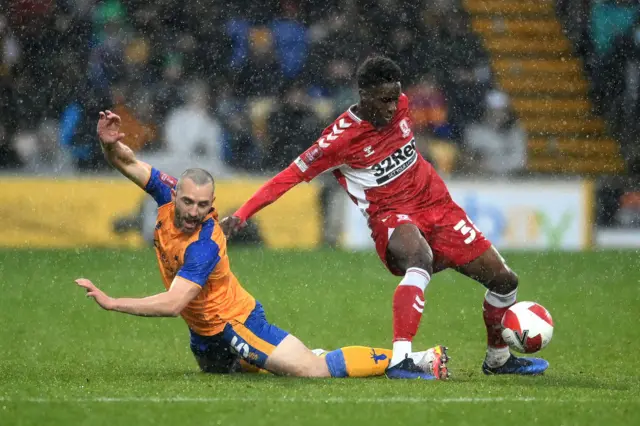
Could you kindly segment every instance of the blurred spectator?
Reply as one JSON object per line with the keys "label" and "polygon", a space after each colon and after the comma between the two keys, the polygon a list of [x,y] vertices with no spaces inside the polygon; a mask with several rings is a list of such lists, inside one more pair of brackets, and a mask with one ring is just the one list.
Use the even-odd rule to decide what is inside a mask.
{"label": "blurred spectator", "polygon": [[151,144],[157,141],[155,125],[153,121],[153,100],[149,91],[144,89],[139,89],[128,95],[128,91],[122,86],[114,86],[112,98],[114,104],[112,111],[121,117],[121,130],[125,135],[124,143],[136,152],[146,149],[151,149],[155,148]]}
{"label": "blurred spectator", "polygon": [[611,61],[609,70],[611,75],[615,80],[608,82],[607,103],[608,107],[603,113],[608,119],[612,134],[620,141],[621,153],[625,160],[629,174],[636,175],[640,174],[640,124],[637,118],[640,113],[640,15],[634,26],[630,28],[624,36],[618,37],[612,51],[611,56],[615,59]]}
{"label": "blurred spectator", "polygon": [[355,72],[355,64],[351,61],[347,59],[333,59],[328,62],[325,69],[325,85],[326,89],[321,93],[329,100],[330,110],[323,114],[327,120],[332,120],[358,101],[358,96],[357,89],[352,79]]}
{"label": "blurred spectator", "polygon": [[11,169],[19,168],[22,164],[14,148],[10,142],[9,137],[9,133],[6,131],[4,126],[0,123],[0,168]]}
{"label": "blurred spectator", "polygon": [[446,18],[442,23],[437,55],[439,63],[437,67],[447,100],[449,108],[449,118],[453,128],[454,138],[461,138],[463,130],[468,124],[480,118],[483,112],[483,98],[491,83],[491,75],[488,56],[478,36],[470,30],[469,19],[465,14],[448,14]]}
{"label": "blurred spectator", "polygon": [[622,67],[624,66],[624,57],[617,52],[615,47],[618,43],[619,38],[624,36],[636,22],[639,8],[637,2],[632,0],[604,0],[593,4],[591,15],[591,33],[594,50],[594,55],[590,62],[594,84],[593,95],[598,112],[605,112],[610,109],[612,100],[621,92]]}
{"label": "blurred spectator", "polygon": [[406,90],[410,103],[412,126],[414,133],[421,134],[432,134],[442,138],[448,139],[450,131],[447,114],[447,106],[444,94],[437,83],[436,78],[434,74],[427,73],[421,76],[416,84],[409,86]]}
{"label": "blurred spectator", "polygon": [[524,169],[526,164],[527,138],[525,132],[517,120],[509,104],[509,98],[505,93],[497,91],[489,91],[486,96],[486,112],[482,121],[471,125],[466,129],[464,137],[464,146],[471,156],[470,162],[464,166],[471,171],[489,175],[504,176],[516,174]]}
{"label": "blurred spectator", "polygon": [[223,133],[219,122],[211,115],[209,106],[210,90],[207,84],[199,79],[188,84],[185,95],[186,103],[176,108],[168,114],[164,127],[164,146],[160,151],[150,154],[142,154],[141,158],[166,172],[178,175],[188,167],[201,167],[211,171],[217,177],[228,175],[229,171],[223,163]]}
{"label": "blurred spectator", "polygon": [[26,170],[31,172],[40,173],[50,173],[69,172],[72,165],[63,151],[58,141],[58,123],[53,120],[44,120],[35,132],[28,132],[18,133],[15,137],[14,144],[14,148]]}
{"label": "blurred spectator", "polygon": [[117,0],[112,0],[103,3],[97,7],[94,13],[94,46],[89,59],[89,75],[90,81],[94,87],[103,90],[125,78],[125,48],[128,41],[129,33],[126,28],[124,18],[125,10]]}
{"label": "blurred spectator", "polygon": [[263,164],[265,170],[279,170],[287,167],[295,158],[312,144],[318,137],[322,129],[313,111],[309,106],[310,99],[302,87],[293,86],[281,98],[277,109],[268,117],[268,133],[269,143]]}
{"label": "blurred spectator", "polygon": [[252,135],[252,128],[250,119],[246,111],[246,103],[240,98],[234,96],[232,86],[226,82],[219,87],[218,92],[216,108],[217,116],[221,119],[225,134],[224,153],[225,162],[232,167],[250,172],[255,172],[261,170],[261,153],[254,143]]}
{"label": "blurred spectator", "polygon": [[164,61],[162,73],[160,80],[155,83],[154,90],[155,96],[153,100],[154,108],[157,122],[163,122],[171,109],[177,105],[182,104],[182,95],[180,91],[181,80],[183,76],[183,68],[181,58],[177,55],[167,55]]}
{"label": "blurred spectator", "polygon": [[221,128],[216,119],[211,116],[209,109],[210,90],[207,84],[202,81],[194,81],[186,87],[185,105],[179,107],[170,112],[165,123],[165,133],[164,138],[166,145],[166,149],[174,155],[190,157],[200,155],[210,156],[217,159],[221,158]]}
{"label": "blurred spectator", "polygon": [[319,92],[332,90],[331,72],[327,72],[327,66],[335,61],[350,61],[351,72],[348,79],[352,80],[355,63],[361,58],[366,56],[364,41],[366,33],[362,28],[356,25],[354,14],[347,13],[338,6],[325,18],[311,24],[308,33],[310,54],[307,69],[307,81],[309,85]]}
{"label": "blurred spectator", "polygon": [[20,47],[16,38],[11,32],[6,19],[3,15],[0,14],[0,47],[2,55],[2,60],[0,63],[0,76],[6,76],[10,74],[13,68],[20,60]]}
{"label": "blurred spectator", "polygon": [[[591,23],[590,15],[591,13],[591,0],[556,0],[556,12],[561,22],[564,32],[572,43],[576,52],[583,57],[589,57],[592,51],[592,43],[590,34],[591,32],[589,27]],[[589,64],[585,64],[585,69],[589,70]]]}
{"label": "blurred spectator", "polygon": [[283,84],[282,72],[279,65],[276,61],[272,34],[267,27],[260,27],[258,28],[252,28],[249,32],[249,55],[248,59],[242,66],[237,73],[235,82],[238,96],[251,98],[277,95]]}
{"label": "blurred spectator", "polygon": [[448,122],[446,99],[437,82],[434,74],[426,73],[419,78],[417,83],[407,88],[406,92],[410,101],[410,111],[413,131],[416,137],[417,148],[427,160],[432,163],[439,173],[447,175],[453,172],[458,154],[458,150],[455,144],[451,142],[451,127]]}
{"label": "blurred spectator", "polygon": [[103,158],[102,153],[95,139],[95,130],[96,120],[100,111],[107,109],[112,105],[109,93],[94,88],[86,81],[79,85],[75,97],[70,100],[61,113],[59,127],[59,143],[72,160],[76,168],[82,171],[97,171],[106,169],[107,165]]}
{"label": "blurred spectator", "polygon": [[591,16],[592,39],[595,54],[600,58],[605,57],[610,51],[617,36],[624,34],[633,24],[638,11],[638,6],[637,1],[631,0],[602,0],[593,2]]}
{"label": "blurred spectator", "polygon": [[275,20],[271,24],[271,29],[275,43],[275,51],[281,65],[281,72],[286,79],[292,80],[298,77],[303,70],[307,55],[306,27],[297,19],[298,13],[298,3],[291,0],[281,1],[283,17]]}

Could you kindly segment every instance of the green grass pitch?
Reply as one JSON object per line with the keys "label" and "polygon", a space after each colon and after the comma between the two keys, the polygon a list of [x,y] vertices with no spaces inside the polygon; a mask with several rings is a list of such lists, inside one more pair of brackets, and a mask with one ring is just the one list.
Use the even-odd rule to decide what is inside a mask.
{"label": "green grass pitch", "polygon": [[[264,376],[212,376],[199,373],[189,351],[187,329],[181,319],[139,318],[102,311],[73,284],[74,277],[89,277],[113,296],[144,296],[162,290],[153,252],[93,250],[67,251],[4,251],[0,252],[0,425],[168,425],[189,424],[260,425],[303,424],[321,425],[423,424],[480,425],[484,424],[607,425],[640,424],[640,258],[636,252],[545,253],[507,253],[508,262],[521,275],[520,300],[536,300],[550,310],[557,325],[552,343],[541,353],[552,365],[543,377],[484,377],[480,371],[486,337],[481,318],[482,287],[450,271],[435,276],[426,292],[427,307],[414,348],[424,348],[440,342],[450,347],[452,378],[449,382],[390,381],[384,378],[307,380]],[[399,279],[388,275],[373,253],[308,252],[237,249],[231,251],[232,267],[243,284],[264,304],[269,320],[300,337],[310,347],[334,348],[354,344],[388,346],[391,334],[391,297]]]}

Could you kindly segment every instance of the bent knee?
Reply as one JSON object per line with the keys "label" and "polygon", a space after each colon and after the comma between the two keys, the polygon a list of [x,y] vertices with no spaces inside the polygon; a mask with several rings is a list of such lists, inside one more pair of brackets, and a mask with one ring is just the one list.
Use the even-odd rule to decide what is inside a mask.
{"label": "bent knee", "polygon": [[518,278],[517,274],[506,265],[503,265],[496,273],[491,283],[490,290],[493,292],[500,294],[507,294],[512,292],[516,290],[518,286]]}
{"label": "bent knee", "polygon": [[299,364],[290,366],[289,371],[284,373],[284,374],[296,377],[317,378],[324,378],[331,377],[327,364],[324,358],[317,357],[313,355],[314,358],[307,358],[306,360],[302,360]]}

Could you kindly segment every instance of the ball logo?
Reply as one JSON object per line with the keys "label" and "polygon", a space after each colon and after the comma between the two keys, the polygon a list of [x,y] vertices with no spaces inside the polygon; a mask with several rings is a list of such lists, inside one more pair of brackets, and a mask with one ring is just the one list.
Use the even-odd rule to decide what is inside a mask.
{"label": "ball logo", "polygon": [[522,346],[524,348],[526,348],[527,339],[529,332],[529,330],[523,330],[522,333],[518,333],[520,332],[514,330],[514,334],[516,338]]}

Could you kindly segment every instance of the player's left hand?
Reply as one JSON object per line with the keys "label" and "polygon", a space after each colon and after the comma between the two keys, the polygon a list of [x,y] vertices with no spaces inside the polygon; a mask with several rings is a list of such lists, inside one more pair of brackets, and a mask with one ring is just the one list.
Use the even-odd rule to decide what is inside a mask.
{"label": "player's left hand", "polygon": [[235,216],[230,216],[222,219],[220,222],[221,227],[226,238],[228,239],[235,235],[240,229],[247,225],[245,221],[244,223],[239,217]]}
{"label": "player's left hand", "polygon": [[94,299],[99,306],[106,310],[111,310],[113,306],[113,299],[107,295],[93,284],[89,279],[80,278],[75,280],[78,286],[85,288],[87,292],[86,296]]}
{"label": "player's left hand", "polygon": [[112,145],[122,140],[125,136],[125,134],[120,132],[121,118],[116,114],[108,110],[107,111],[99,113],[99,120],[97,126],[97,134],[103,145]]}

